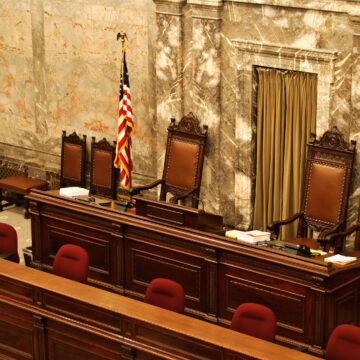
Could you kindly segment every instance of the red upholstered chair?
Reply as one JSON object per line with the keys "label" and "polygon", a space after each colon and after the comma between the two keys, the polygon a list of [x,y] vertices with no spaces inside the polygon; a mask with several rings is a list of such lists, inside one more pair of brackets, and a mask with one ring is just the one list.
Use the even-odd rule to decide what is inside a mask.
{"label": "red upholstered chair", "polygon": [[88,254],[86,250],[76,245],[70,244],[64,244],[58,251],[55,257],[53,268],[53,273],[60,276],[70,279],[85,283],[87,281],[87,277],[89,260]]}
{"label": "red upholstered chair", "polygon": [[19,263],[18,247],[17,242],[17,233],[15,229],[10,225],[4,223],[0,223],[0,258],[6,259],[14,262]]}
{"label": "red upholstered chair", "polygon": [[156,278],[149,284],[146,292],[144,302],[161,307],[166,309],[175,311],[180,313],[184,313],[184,307],[185,295],[183,287],[178,283],[174,281],[168,279],[160,278]]}
{"label": "red upholstered chair", "polygon": [[336,327],[333,331],[328,341],[326,349],[326,360],[360,360],[360,328],[356,326],[352,325],[343,324]]}
{"label": "red upholstered chair", "polygon": [[259,304],[253,303],[243,303],[238,307],[233,316],[232,321],[230,328],[239,332],[259,338],[264,340],[273,341],[275,340],[276,326],[276,317],[272,310],[265,306]]}

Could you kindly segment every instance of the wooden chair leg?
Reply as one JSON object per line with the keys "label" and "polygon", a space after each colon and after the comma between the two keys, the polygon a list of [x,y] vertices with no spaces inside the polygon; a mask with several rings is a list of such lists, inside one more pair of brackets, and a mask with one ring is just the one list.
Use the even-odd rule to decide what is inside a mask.
{"label": "wooden chair leg", "polygon": [[24,217],[25,219],[29,219],[30,215],[29,217],[29,203],[28,199],[25,198],[25,195],[24,197],[24,203],[25,213]]}

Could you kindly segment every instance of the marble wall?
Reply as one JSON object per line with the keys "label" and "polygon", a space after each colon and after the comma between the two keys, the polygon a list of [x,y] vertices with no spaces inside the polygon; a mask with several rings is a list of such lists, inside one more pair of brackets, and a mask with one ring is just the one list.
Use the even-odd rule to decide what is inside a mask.
{"label": "marble wall", "polygon": [[[136,129],[133,140],[135,185],[148,183],[162,174],[167,127],[172,116],[178,119],[191,110],[209,129],[201,193],[206,210],[223,214],[226,222],[245,228],[251,226],[252,214],[254,170],[253,72],[256,65],[314,73],[318,74],[317,135],[321,134],[332,125],[337,125],[347,138],[357,140],[360,146],[359,100],[360,96],[360,3],[348,0],[134,0],[17,0],[0,0],[0,75],[3,85],[0,89],[0,157],[29,165],[32,173],[43,178],[46,170],[58,172],[60,161],[60,137],[63,129],[110,140],[115,140],[121,48],[115,37],[118,31],[127,32],[127,56]],[[355,221],[358,205],[360,159],[357,155],[349,208],[349,221]]]}

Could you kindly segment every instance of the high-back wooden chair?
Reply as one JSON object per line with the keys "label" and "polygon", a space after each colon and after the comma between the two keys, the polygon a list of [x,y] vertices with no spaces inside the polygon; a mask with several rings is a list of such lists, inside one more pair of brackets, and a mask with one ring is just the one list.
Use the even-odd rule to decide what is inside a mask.
{"label": "high-back wooden chair", "polygon": [[63,131],[62,136],[61,168],[60,183],[60,187],[67,187],[72,186],[85,187],[85,172],[86,150],[86,135],[83,135],[83,140],[74,132],[70,135],[66,137],[66,131]]}
{"label": "high-back wooden chair", "polygon": [[115,180],[116,182],[115,171],[116,171],[113,164],[114,161],[116,144],[115,141],[112,146],[105,138],[98,142],[95,141],[95,137],[92,137],[91,150],[91,159],[90,182],[90,193],[114,199],[116,198],[116,187]]}
{"label": "high-back wooden chair", "polygon": [[340,252],[339,248],[334,249],[334,244],[329,243],[327,240],[328,235],[344,230],[346,225],[346,219],[349,190],[354,158],[356,141],[352,141],[349,145],[335,126],[333,129],[325,132],[319,141],[315,139],[315,135],[311,134],[310,140],[307,146],[308,151],[304,185],[302,197],[301,211],[285,220],[275,222],[267,227],[272,232],[272,238],[277,238],[279,234],[281,226],[288,224],[299,219],[297,237],[302,238],[306,237],[308,228],[319,232],[318,240],[324,248]]}
{"label": "high-back wooden chair", "polygon": [[205,125],[200,129],[198,120],[191,112],[181,119],[178,125],[175,125],[175,119],[171,119],[170,125],[168,129],[167,143],[163,173],[162,179],[157,180],[149,185],[136,187],[131,190],[131,195],[135,195],[144,190],[150,189],[161,184],[160,200],[166,201],[168,192],[174,196],[169,200],[175,203],[188,197],[192,198],[192,207],[198,207],[200,189],[204,157],[204,152],[207,135],[207,126]]}

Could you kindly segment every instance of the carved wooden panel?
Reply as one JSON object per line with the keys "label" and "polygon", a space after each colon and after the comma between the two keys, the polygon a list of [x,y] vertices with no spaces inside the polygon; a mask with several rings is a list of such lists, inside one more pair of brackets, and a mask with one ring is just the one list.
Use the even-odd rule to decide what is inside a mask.
{"label": "carved wooden panel", "polygon": [[33,291],[32,287],[16,281],[0,276],[0,294],[5,294],[6,296],[11,297],[15,299],[17,298],[23,301],[30,302],[34,301],[33,300]]}
{"label": "carved wooden panel", "polygon": [[60,297],[55,294],[47,292],[43,292],[43,304],[44,308],[56,313],[72,317],[95,326],[101,327],[107,330],[112,331],[121,332],[121,326],[120,318],[115,316],[109,312],[100,309],[80,302],[73,299],[70,300],[63,297]]}
{"label": "carved wooden panel", "polygon": [[167,350],[173,354],[185,356],[186,359],[221,359],[221,352],[217,349],[206,344],[201,344],[201,342],[194,342],[188,339],[180,337],[181,336],[175,338],[171,335],[163,331],[156,331],[156,329],[150,329],[146,327],[139,325],[135,325],[135,339],[141,342],[147,344],[155,344]]}
{"label": "carved wooden panel", "polygon": [[90,283],[94,282],[104,282],[109,283],[113,282],[112,278],[115,271],[115,262],[111,257],[116,255],[116,248],[115,244],[111,239],[111,235],[106,233],[97,231],[93,229],[74,224],[70,224],[66,222],[55,222],[51,220],[43,221],[43,232],[45,232],[47,241],[42,244],[42,253],[47,264],[51,266],[58,249],[63,245],[69,243],[77,245],[86,249],[89,255],[89,271],[88,280]]}
{"label": "carved wooden panel", "polygon": [[8,305],[0,303],[0,358],[11,359],[29,359],[33,358],[33,345],[32,316],[24,311],[16,309]]}
{"label": "carved wooden panel", "polygon": [[154,279],[159,277],[166,278],[176,281],[182,285],[185,291],[186,297],[185,306],[200,311],[202,310],[201,306],[203,281],[206,281],[202,274],[204,270],[202,259],[183,252],[161,247],[128,240],[126,244],[126,268],[128,269],[126,283],[126,288],[144,295],[148,284]]}
{"label": "carved wooden panel", "polygon": [[219,297],[219,316],[222,323],[229,324],[236,309],[240,304],[247,302],[252,302],[264,305],[272,309],[277,317],[277,335],[293,339],[297,341],[306,343],[309,339],[308,328],[312,314],[311,309],[311,293],[305,288],[296,284],[292,284],[287,281],[282,280],[276,276],[270,276],[262,272],[250,271],[243,269],[224,265],[220,267],[219,292],[223,295]]}
{"label": "carved wooden panel", "polygon": [[[121,351],[120,344],[113,339],[104,337],[102,333],[96,325],[92,328],[82,326],[85,324],[80,320],[79,323],[81,326],[76,327],[73,322],[66,322],[55,320],[49,320],[47,323],[47,340],[48,344],[49,360],[69,360],[104,360],[121,359],[120,354]],[[69,318],[73,319],[71,314]],[[108,332],[109,336],[112,332]]]}
{"label": "carved wooden panel", "polygon": [[352,324],[356,325],[358,322],[357,310],[360,304],[359,303],[360,299],[359,298],[357,289],[353,288],[346,291],[343,291],[337,295],[334,299],[335,319],[335,326],[342,324]]}

